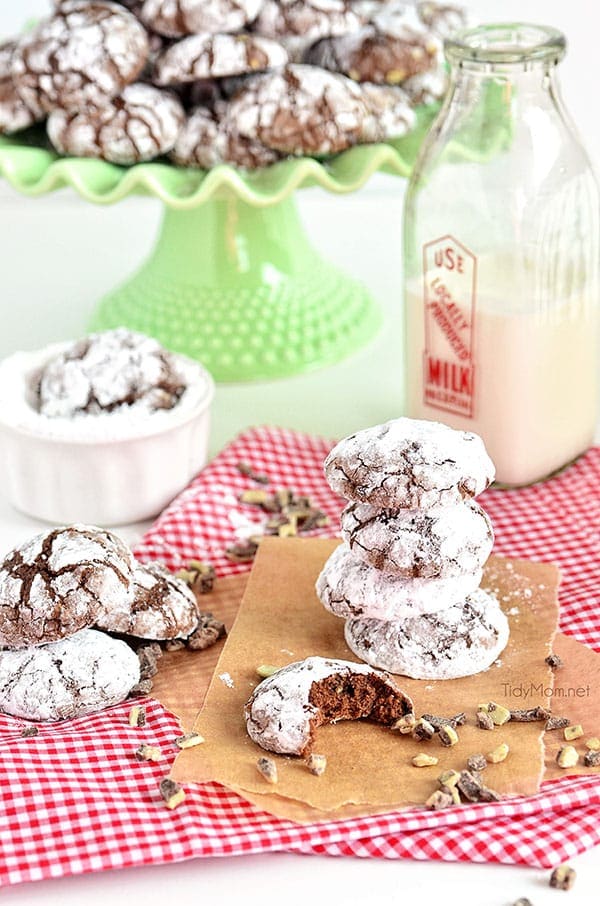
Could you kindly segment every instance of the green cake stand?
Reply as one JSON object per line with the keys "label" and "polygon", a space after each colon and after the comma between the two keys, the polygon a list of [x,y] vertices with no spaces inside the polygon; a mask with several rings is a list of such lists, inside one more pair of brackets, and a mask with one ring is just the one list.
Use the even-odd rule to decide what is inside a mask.
{"label": "green cake stand", "polygon": [[40,130],[0,139],[0,173],[19,192],[35,197],[67,186],[94,204],[111,205],[132,194],[156,197],[164,204],[163,220],[154,249],[135,275],[98,302],[89,328],[97,331],[122,325],[155,337],[167,348],[201,360],[217,381],[244,381],[284,377],[338,361],[368,341],[381,325],[378,309],[363,286],[327,262],[311,244],[298,216],[294,195],[302,187],[317,186],[336,194],[359,190],[377,170],[406,177],[410,172],[420,145],[438,107],[419,109],[416,130],[394,143],[355,147],[326,161],[303,158],[285,160],[259,171],[245,172],[225,164],[208,171],[181,168],[162,161],[122,168],[102,161],[60,157],[49,149]]}

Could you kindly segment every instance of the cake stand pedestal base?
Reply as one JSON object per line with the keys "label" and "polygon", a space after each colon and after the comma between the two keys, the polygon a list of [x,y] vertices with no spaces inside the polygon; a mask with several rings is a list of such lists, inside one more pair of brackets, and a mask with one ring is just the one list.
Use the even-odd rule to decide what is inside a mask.
{"label": "cake stand pedestal base", "polygon": [[196,208],[181,211],[167,206],[156,247],[150,257],[132,278],[101,300],[90,325],[94,331],[123,326],[151,335],[171,350],[199,359],[218,381],[243,381],[284,377],[338,361],[367,342],[380,326],[380,315],[365,288],[322,259],[310,243],[299,218],[293,195],[274,205],[262,207],[248,204],[229,192],[223,197],[212,197]]}

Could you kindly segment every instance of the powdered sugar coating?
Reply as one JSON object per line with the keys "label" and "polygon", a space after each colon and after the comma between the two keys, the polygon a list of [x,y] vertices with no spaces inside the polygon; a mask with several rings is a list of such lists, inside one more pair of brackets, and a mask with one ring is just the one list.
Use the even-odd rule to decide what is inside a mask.
{"label": "powdered sugar coating", "polygon": [[20,97],[15,87],[11,72],[12,60],[16,46],[15,42],[11,41],[0,45],[0,133],[9,134],[29,127],[36,121],[36,117]]}
{"label": "powdered sugar coating", "polygon": [[153,640],[162,640],[188,637],[198,626],[198,609],[195,596],[185,582],[177,578],[159,563],[152,563],[145,565],[136,562],[133,573],[133,595],[123,608],[114,606],[110,600],[106,600],[96,623],[101,629]]}
{"label": "powdered sugar coating", "polygon": [[287,53],[283,46],[275,40],[257,35],[241,34],[235,35],[206,33],[189,37],[170,46],[160,55],[155,64],[154,79],[157,85],[176,85],[203,79],[228,77],[263,71],[285,65],[288,59]]}
{"label": "powdered sugar coating", "polygon": [[347,661],[318,657],[309,657],[304,660],[293,663],[279,670],[257,686],[245,707],[245,718],[248,735],[263,748],[277,753],[303,755],[309,750],[315,724],[319,724],[319,711],[310,701],[310,695],[313,684],[332,676],[344,677],[378,675],[391,692],[403,700],[404,714],[412,709],[412,702],[396,685],[392,678],[365,665]]}
{"label": "powdered sugar coating", "polygon": [[365,23],[365,16],[359,12],[356,5],[345,0],[289,0],[283,3],[276,0],[265,0],[253,27],[257,33],[276,38],[299,38],[306,45],[325,37],[356,31]]}
{"label": "powdered sugar coating", "polygon": [[228,163],[248,169],[254,169],[270,165],[281,158],[280,154],[257,141],[241,135],[228,115],[228,105],[218,100],[212,108],[200,107],[192,112],[181,131],[170,158],[178,165],[207,169],[222,163]]}
{"label": "powdered sugar coating", "polygon": [[280,71],[254,77],[231,101],[229,117],[240,133],[280,152],[294,155],[311,154],[319,156],[336,153],[360,141],[367,120],[370,114],[360,89],[350,80],[311,66],[291,64]]}
{"label": "powdered sugar coating", "polygon": [[324,463],[325,475],[332,489],[347,499],[390,508],[429,508],[449,505],[482,493],[495,478],[495,470],[480,437],[474,433],[459,431],[437,422],[402,417],[358,432],[342,440],[331,450]]}
{"label": "powdered sugar coating", "polygon": [[340,545],[326,562],[316,582],[316,592],[324,607],[337,616],[343,618],[361,617],[385,621],[406,619],[422,613],[435,613],[462,601],[478,588],[482,578],[482,570],[452,578],[440,579],[405,578],[390,576],[357,558],[346,545]]}
{"label": "powdered sugar coating", "polygon": [[45,721],[57,721],[84,716],[122,702],[140,679],[139,661],[135,652],[124,643],[94,630],[83,630],[69,638],[40,647],[16,651],[0,651],[0,710],[23,719]]}
{"label": "powdered sugar coating", "polygon": [[160,34],[173,38],[205,32],[235,32],[243,28],[256,17],[264,0],[145,0],[141,9],[140,16],[143,22],[150,28]]}
{"label": "powdered sugar coating", "polygon": [[469,500],[450,506],[427,510],[401,510],[379,509],[366,504],[352,503],[345,508],[341,516],[342,535],[356,557],[388,574],[408,578],[449,578],[474,573],[482,567],[492,550],[494,537],[491,523],[487,515],[475,501]]}
{"label": "powdered sugar coating", "polygon": [[495,599],[479,588],[461,604],[457,604],[435,614],[423,614],[399,621],[386,622],[377,620],[353,619],[347,621],[345,631],[346,642],[355,655],[375,667],[417,679],[449,679],[476,674],[488,668],[498,657],[507,644],[509,636],[508,621]]}
{"label": "powdered sugar coating", "polygon": [[174,407],[185,389],[184,379],[178,368],[177,360],[153,339],[123,328],[118,328],[89,336],[74,343],[63,352],[47,362],[35,382],[37,386],[36,407],[41,414],[51,418],[72,418],[82,413],[95,414],[109,412],[122,406],[141,407],[148,413],[156,409],[169,409]]}
{"label": "powdered sugar coating", "polygon": [[431,105],[442,99],[446,93],[448,85],[448,77],[446,73],[443,69],[439,69],[423,73],[418,74],[408,79],[403,83],[402,87],[412,106],[425,105]]}
{"label": "powdered sugar coating", "polygon": [[467,10],[459,5],[439,3],[428,0],[421,0],[417,5],[417,12],[422,21],[438,35],[442,38],[449,37],[458,30],[469,26],[469,16]]}
{"label": "powdered sugar coating", "polygon": [[126,85],[134,81],[145,65],[149,51],[148,39],[145,29],[135,17],[122,6],[103,0],[72,0],[62,4],[53,17],[43,21],[34,29],[22,37],[13,58],[12,73],[18,93],[29,108],[40,115],[58,108],[69,110],[82,110],[89,104],[100,105],[121,92]]}
{"label": "powdered sugar coating", "polygon": [[436,65],[440,42],[427,35],[409,31],[406,35],[384,32],[372,25],[368,25],[356,33],[322,39],[306,52],[305,62],[336,72],[342,73],[357,81],[397,85],[416,74],[427,71]]}
{"label": "powdered sugar coating", "polygon": [[128,548],[115,534],[96,527],[77,524],[39,534],[8,554],[0,566],[0,645],[17,648],[46,644],[71,635],[93,624],[106,601],[117,609],[127,607],[133,592],[133,558]]}
{"label": "powdered sugar coating", "polygon": [[364,99],[372,115],[363,128],[362,140],[368,142],[378,142],[400,137],[410,131],[415,126],[416,116],[410,106],[409,99],[402,89],[390,86],[373,84],[365,82],[361,84]]}
{"label": "powdered sugar coating", "polygon": [[69,113],[63,110],[56,110],[50,114],[47,126],[49,138],[57,151],[62,154],[103,159],[116,164],[127,165],[151,160],[170,151],[174,145],[185,120],[185,114],[181,103],[173,94],[143,83],[135,83],[126,87],[121,94],[99,107],[88,107],[85,111]]}

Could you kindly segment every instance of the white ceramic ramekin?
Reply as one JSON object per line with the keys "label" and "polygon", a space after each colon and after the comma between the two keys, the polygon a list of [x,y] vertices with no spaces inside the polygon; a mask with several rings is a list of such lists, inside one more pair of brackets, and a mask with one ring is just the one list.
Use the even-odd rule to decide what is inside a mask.
{"label": "white ceramic ramekin", "polygon": [[16,353],[0,363],[0,487],[15,508],[34,517],[54,523],[83,523],[105,525],[116,525],[144,520],[155,516],[183,489],[206,462],[214,381],[198,363],[180,357],[188,386],[174,409],[149,414],[89,415],[74,420],[50,419],[37,413],[28,401],[31,375],[71,343],[62,343],[31,353]]}

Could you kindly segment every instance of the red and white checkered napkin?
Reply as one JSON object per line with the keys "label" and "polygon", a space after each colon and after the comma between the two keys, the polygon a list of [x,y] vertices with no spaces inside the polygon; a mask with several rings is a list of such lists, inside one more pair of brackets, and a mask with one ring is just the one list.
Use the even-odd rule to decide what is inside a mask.
{"label": "red and white checkered napkin", "polygon": [[[172,812],[165,808],[157,790],[174,757],[173,739],[180,732],[177,721],[156,702],[148,701],[148,726],[139,730],[128,726],[128,703],[77,721],[41,726],[38,737],[21,738],[22,722],[0,715],[0,883],[5,884],[127,866],[171,862],[199,856],[221,856],[277,851],[368,857],[493,861],[543,866],[555,865],[600,842],[600,778],[580,777],[547,782],[536,796],[467,806],[436,813],[418,810],[302,827],[262,813],[217,784],[188,785],[185,803]],[[141,559],[161,558],[174,567],[192,557],[210,558],[222,576],[244,569],[225,560],[221,553],[252,508],[238,506],[237,493],[250,484],[235,468],[240,459],[271,475],[273,487],[289,486],[310,497],[331,516],[333,525],[319,534],[335,532],[341,504],[323,480],[322,461],[330,443],[287,431],[262,428],[246,433],[225,450],[163,514],[137,549]],[[593,450],[561,476],[533,488],[509,492],[487,491],[483,501],[496,526],[499,553],[557,562],[563,570],[562,600],[563,630],[600,649],[600,584],[598,580],[600,508],[600,449]],[[165,754],[163,763],[138,763],[132,754],[141,741],[159,745]]]}

